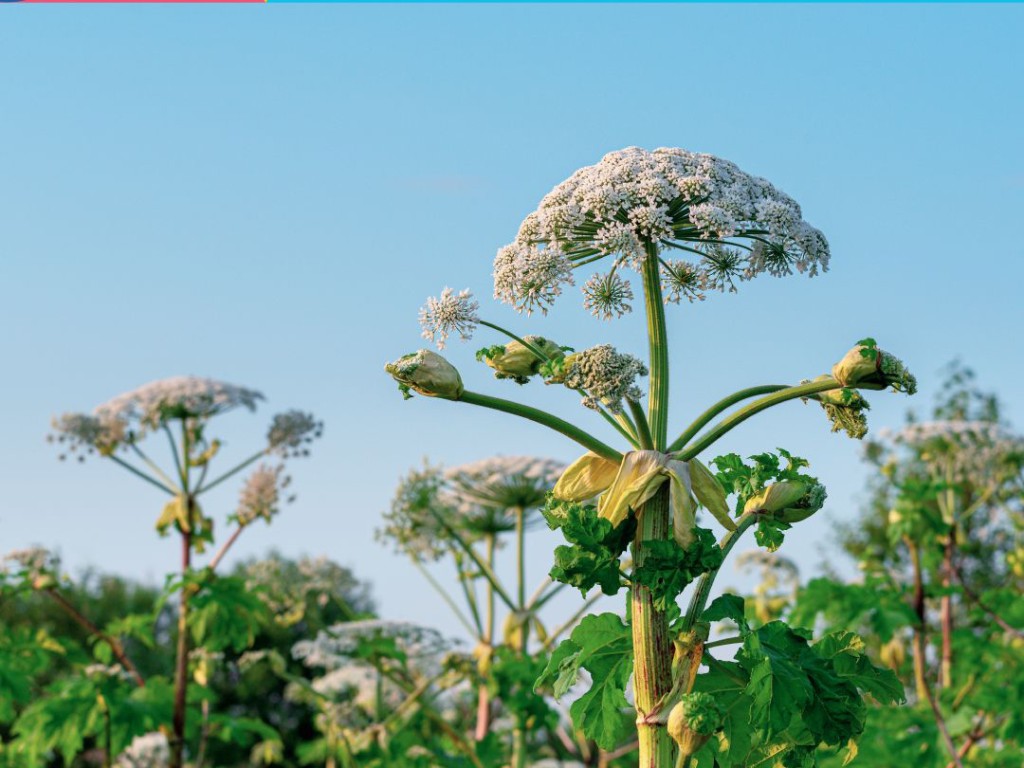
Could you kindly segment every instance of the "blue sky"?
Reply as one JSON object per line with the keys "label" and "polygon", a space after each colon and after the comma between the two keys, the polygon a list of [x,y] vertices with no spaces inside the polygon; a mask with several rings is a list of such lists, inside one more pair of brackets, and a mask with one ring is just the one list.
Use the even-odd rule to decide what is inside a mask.
{"label": "blue sky", "polygon": [[[578,296],[567,296],[547,318],[527,320],[490,301],[490,261],[545,192],[573,171],[622,146],[680,146],[727,157],[792,194],[833,245],[832,271],[820,278],[762,279],[699,305],[670,308],[675,424],[733,388],[817,376],[865,334],[904,357],[922,381],[919,397],[872,395],[874,428],[896,423],[909,405],[927,408],[943,365],[958,355],[1008,401],[1011,420],[1024,421],[1021,406],[1024,255],[1014,228],[1023,204],[1021,6],[687,6],[338,6],[240,7],[5,7],[0,32],[0,321],[3,499],[0,503],[0,550],[37,543],[59,549],[72,569],[88,564],[156,582],[175,559],[174,544],[152,533],[161,500],[155,492],[106,463],[60,464],[44,437],[53,413],[83,410],[151,379],[190,372],[261,388],[269,402],[257,415],[235,414],[222,421],[229,457],[255,444],[274,411],[297,406],[321,414],[328,428],[313,457],[292,466],[299,498],[270,528],[247,532],[236,553],[328,554],[371,581],[384,613],[455,628],[414,572],[371,538],[397,478],[425,456],[450,465],[498,453],[576,457],[575,446],[534,426],[447,402],[401,401],[382,363],[420,345],[415,310],[443,285],[476,290],[486,317],[581,347],[608,341],[636,354],[644,351],[639,318],[603,325],[583,313]],[[748,454],[782,445],[809,458],[831,492],[828,510],[800,527],[787,550],[809,576],[830,552],[830,527],[855,511],[865,475],[858,444],[829,432],[819,409],[794,404],[735,430],[721,448]],[[449,350],[472,388],[540,403],[569,418],[591,420],[570,395],[493,381],[471,359],[484,336]],[[540,579],[555,540],[538,531],[530,569]],[[236,486],[212,497],[206,509],[219,519],[231,512]]]}

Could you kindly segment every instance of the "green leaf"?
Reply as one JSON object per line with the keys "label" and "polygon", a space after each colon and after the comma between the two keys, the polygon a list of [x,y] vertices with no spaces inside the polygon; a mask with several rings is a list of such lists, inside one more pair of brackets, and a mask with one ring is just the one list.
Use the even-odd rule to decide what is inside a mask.
{"label": "green leaf", "polygon": [[631,707],[625,696],[625,689],[633,668],[631,630],[616,614],[604,613],[584,617],[568,639],[559,645],[537,682],[537,688],[553,685],[556,696],[563,695],[577,682],[581,667],[589,673],[592,681],[590,689],[571,704],[570,713],[575,726],[604,749],[613,749],[633,732],[630,713]]}
{"label": "green leaf", "polygon": [[650,541],[646,543],[643,565],[635,568],[631,578],[634,583],[648,587],[654,599],[654,604],[660,611],[665,611],[685,589],[690,583],[701,575],[720,566],[724,555],[715,540],[713,531],[695,526],[693,541],[687,549],[682,549],[674,540]]}
{"label": "green leaf", "polygon": [[745,599],[735,594],[723,594],[713,600],[709,606],[705,609],[700,618],[701,621],[710,622],[728,619],[736,623],[742,632],[746,633],[749,629],[745,616]]}
{"label": "green leaf", "polygon": [[551,498],[542,512],[551,529],[560,529],[570,545],[559,545],[555,551],[555,564],[549,574],[557,581],[579,588],[584,595],[597,584],[604,593],[610,595],[616,594],[621,586],[620,559],[632,539],[636,524],[635,519],[628,518],[614,528],[609,520],[597,516],[596,507],[567,502],[560,502]]}

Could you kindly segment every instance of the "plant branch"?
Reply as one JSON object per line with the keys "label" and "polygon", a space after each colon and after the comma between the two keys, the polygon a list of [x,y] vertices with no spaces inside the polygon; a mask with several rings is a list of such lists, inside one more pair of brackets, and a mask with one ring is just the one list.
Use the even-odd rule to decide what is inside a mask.
{"label": "plant branch", "polygon": [[839,388],[842,386],[831,376],[827,379],[789,387],[759,399],[728,416],[700,437],[688,447],[681,449],[677,456],[681,461],[687,461],[697,456],[723,436],[744,421],[763,410],[790,400],[809,396],[821,392]]}
{"label": "plant branch", "polygon": [[737,403],[755,396],[769,394],[786,389],[789,385],[763,385],[740,390],[720,400],[708,408],[691,423],[668,448],[668,452],[675,452],[681,449],[705,426],[724,410]]}
{"label": "plant branch", "polygon": [[83,614],[61,593],[54,587],[46,590],[47,594],[80,626],[90,634],[107,645],[111,650],[114,656],[130,675],[139,687],[144,687],[145,683],[137,668],[127,655],[119,641],[101,630],[87,617]]}
{"label": "plant branch", "polygon": [[615,462],[622,462],[622,454],[576,426],[542,410],[518,403],[473,392],[467,390],[460,396],[459,401],[492,409],[511,414],[543,425],[568,437],[598,455]]}
{"label": "plant branch", "polygon": [[142,471],[115,455],[109,454],[108,458],[143,480],[173,496],[177,495],[177,491]]}

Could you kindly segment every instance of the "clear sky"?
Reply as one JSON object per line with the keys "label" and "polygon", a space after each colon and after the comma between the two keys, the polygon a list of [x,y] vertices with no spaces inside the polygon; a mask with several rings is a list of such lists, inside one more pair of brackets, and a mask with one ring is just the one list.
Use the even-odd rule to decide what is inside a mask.
{"label": "clear sky", "polygon": [[[816,280],[764,278],[699,305],[670,308],[676,425],[728,391],[758,383],[798,380],[824,372],[856,340],[869,334],[907,360],[923,384],[917,400],[873,394],[872,426],[895,424],[908,406],[927,407],[943,365],[958,355],[1009,402],[1008,415],[1021,424],[1024,255],[1017,227],[1024,206],[1022,6],[694,5],[618,6],[319,6],[231,7],[3,7],[0,30],[0,406],[2,410],[0,551],[36,543],[59,549],[72,570],[88,564],[156,582],[175,560],[174,544],[153,534],[160,495],[104,461],[62,465],[44,438],[53,413],[85,409],[152,379],[190,372],[257,387],[269,397],[262,411],[223,419],[229,457],[256,443],[274,410],[300,406],[324,417],[327,429],[312,458],[292,465],[299,499],[269,527],[247,532],[236,553],[328,554],[371,582],[384,615],[455,627],[412,570],[372,538],[397,478],[425,456],[450,465],[500,453],[575,458],[578,448],[541,428],[448,402],[402,401],[381,365],[421,345],[415,310],[443,285],[476,290],[486,317],[580,347],[608,341],[640,355],[645,349],[638,317],[608,325],[585,316],[578,295],[565,296],[549,317],[527,321],[489,299],[491,258],[547,190],[574,170],[624,146],[677,146],[727,157],[793,195],[833,244],[833,270]],[[787,551],[809,575],[828,558],[831,525],[854,514],[865,475],[857,443],[830,433],[820,409],[795,403],[737,429],[721,447],[748,454],[782,445],[809,458],[831,492],[828,508],[792,535]],[[453,344],[449,354],[473,389],[535,401],[604,432],[569,394],[493,381],[472,359],[472,350],[493,341],[482,333],[470,345]],[[538,531],[530,574],[542,576],[555,539]],[[221,520],[230,512],[237,486],[211,497],[206,510]]]}

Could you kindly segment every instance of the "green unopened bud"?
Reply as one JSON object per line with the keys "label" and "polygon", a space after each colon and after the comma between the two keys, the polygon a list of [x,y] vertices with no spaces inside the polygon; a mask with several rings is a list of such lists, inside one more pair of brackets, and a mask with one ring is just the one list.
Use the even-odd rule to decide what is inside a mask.
{"label": "green unopened bud", "polygon": [[[532,376],[537,375],[546,357],[549,362],[565,356],[562,348],[554,342],[539,336],[528,335],[524,339],[530,346],[514,340],[503,346],[495,346],[480,351],[477,356],[495,371],[495,379],[511,379],[520,384],[526,384]],[[539,351],[544,357],[539,357],[534,350]]]}
{"label": "green unopened bud", "polygon": [[409,389],[413,390],[425,396],[456,400],[460,398],[465,390],[459,373],[449,362],[439,355],[429,350],[422,349],[416,352],[406,355],[391,363],[385,364],[385,370],[399,383],[399,387],[406,399],[410,398]]}
{"label": "green unopened bud", "polygon": [[855,387],[871,389],[884,389],[891,386],[894,391],[901,391],[911,395],[917,391],[916,379],[898,358],[878,348],[874,339],[868,338],[862,340],[843,357],[832,369],[832,376],[844,387]]}
{"label": "green unopened bud", "polygon": [[811,479],[806,482],[796,481],[785,481],[774,483],[748,500],[744,507],[744,512],[770,514],[782,522],[791,523],[802,521],[821,509],[827,496],[824,486]]}
{"label": "green unopened bud", "polygon": [[690,478],[693,492],[699,502],[727,529],[733,531],[737,529],[729,514],[729,507],[725,492],[715,475],[704,465],[695,458],[688,462]]}
{"label": "green unopened bud", "polygon": [[724,714],[712,695],[705,693],[690,693],[684,695],[670,712],[666,729],[679,746],[680,755],[683,759],[691,757],[704,746],[714,733],[722,727],[724,720]]}
{"label": "green unopened bud", "polygon": [[[820,393],[816,396],[832,425],[831,432],[845,431],[848,436],[855,439],[862,439],[868,432],[867,420],[864,412],[870,408],[869,404],[858,391],[845,387]],[[815,381],[830,378],[827,376],[820,376]]]}

